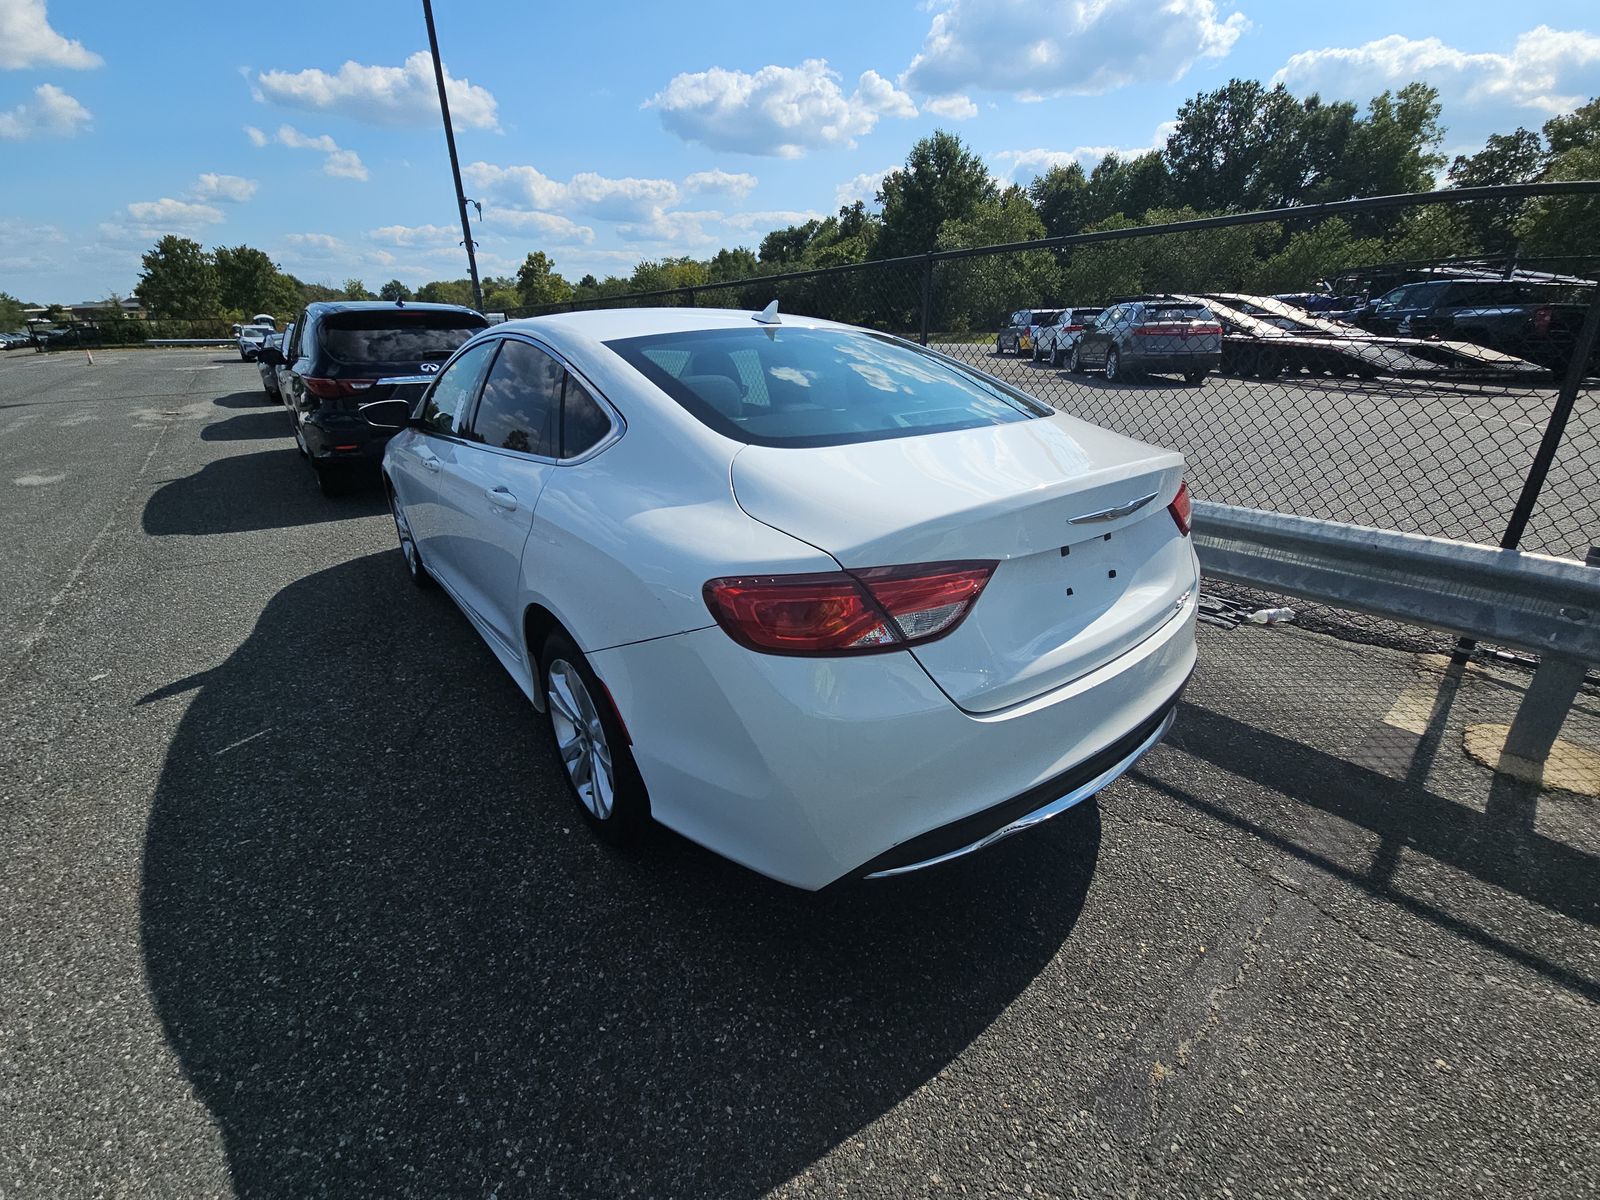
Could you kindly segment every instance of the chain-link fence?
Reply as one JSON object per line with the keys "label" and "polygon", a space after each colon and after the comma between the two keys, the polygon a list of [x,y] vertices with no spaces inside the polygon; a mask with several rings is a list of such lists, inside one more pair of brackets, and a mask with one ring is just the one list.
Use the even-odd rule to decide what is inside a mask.
{"label": "chain-link fence", "polygon": [[1195,495],[1211,500],[1581,558],[1597,534],[1593,498],[1600,489],[1600,430],[1593,345],[1600,246],[1571,245],[1561,257],[1393,254],[1396,243],[1448,242],[1450,231],[1482,222],[1486,207],[1536,197],[1600,209],[1600,183],[1437,192],[1116,230],[551,306],[521,314],[653,303],[758,309],[776,297],[782,311],[839,320],[920,339],[1073,415],[1186,453]]}

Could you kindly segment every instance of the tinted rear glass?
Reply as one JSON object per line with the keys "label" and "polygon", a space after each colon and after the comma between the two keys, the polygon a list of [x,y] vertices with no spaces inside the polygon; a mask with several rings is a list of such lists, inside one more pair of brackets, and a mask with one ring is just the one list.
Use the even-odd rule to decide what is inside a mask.
{"label": "tinted rear glass", "polygon": [[608,342],[608,346],[707,426],[736,440],[759,445],[788,446],[834,445],[993,425],[1049,415],[1053,410],[1004,385],[983,378],[914,345],[871,333],[832,329],[752,328],[657,334]]}
{"label": "tinted rear glass", "polygon": [[323,350],[335,361],[348,364],[415,364],[428,361],[443,361],[477,331],[488,326],[487,320],[478,314],[466,312],[406,312],[401,309],[380,311],[335,313],[323,319],[320,332]]}
{"label": "tinted rear glass", "polygon": [[1050,325],[1059,320],[1062,314],[1060,310],[1035,310],[1032,323],[1038,325]]}
{"label": "tinted rear glass", "polygon": [[1212,312],[1201,306],[1163,306],[1146,308],[1143,319],[1150,322],[1177,322],[1214,319]]}

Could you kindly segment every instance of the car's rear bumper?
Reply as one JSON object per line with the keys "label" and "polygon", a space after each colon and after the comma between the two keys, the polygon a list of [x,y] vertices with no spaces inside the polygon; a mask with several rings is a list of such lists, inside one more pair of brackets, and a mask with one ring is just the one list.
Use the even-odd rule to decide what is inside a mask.
{"label": "car's rear bumper", "polygon": [[1143,744],[1169,711],[1195,663],[1193,597],[1184,610],[1144,642],[1087,676],[998,712],[974,715],[958,710],[908,653],[836,658],[782,657],[746,651],[716,627],[592,653],[590,660],[616,699],[651,798],[652,813],[664,824],[735,861],[795,886],[814,890],[850,874],[879,874],[972,847],[1075,792],[1071,804],[1098,789],[1081,790],[1114,767],[1117,774],[1149,747]]}
{"label": "car's rear bumper", "polygon": [[348,419],[331,419],[334,415],[307,418],[300,427],[308,456],[319,466],[343,463],[359,464],[380,462],[394,430],[378,429],[356,415]]}
{"label": "car's rear bumper", "polygon": [[1209,351],[1154,353],[1129,353],[1124,356],[1124,366],[1136,370],[1155,373],[1174,373],[1201,370],[1210,371],[1218,369],[1221,359],[1220,349]]}

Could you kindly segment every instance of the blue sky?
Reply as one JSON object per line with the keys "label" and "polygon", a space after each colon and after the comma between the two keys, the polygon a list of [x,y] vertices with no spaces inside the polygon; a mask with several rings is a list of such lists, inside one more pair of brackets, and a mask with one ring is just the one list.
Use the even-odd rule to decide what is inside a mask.
{"label": "blue sky", "polygon": [[[1279,0],[1006,0],[636,3],[514,5],[435,0],[468,194],[485,202],[477,233],[485,274],[511,273],[528,249],[545,249],[565,275],[627,273],[638,259],[758,244],[765,230],[865,197],[917,138],[940,126],[960,132],[1001,178],[1025,182],[1051,161],[1156,145],[1182,99],[1236,76],[1285,80],[1294,90],[1359,100],[1418,76],[1441,88],[1449,153],[1477,148],[1488,133],[1530,126],[1600,91],[1600,12],[1591,2],[1283,3]],[[420,6],[407,0],[119,5],[84,0],[0,0],[0,289],[31,300],[72,302],[132,290],[140,253],[167,231],[213,244],[255,244],[305,280],[421,281],[465,275]]]}

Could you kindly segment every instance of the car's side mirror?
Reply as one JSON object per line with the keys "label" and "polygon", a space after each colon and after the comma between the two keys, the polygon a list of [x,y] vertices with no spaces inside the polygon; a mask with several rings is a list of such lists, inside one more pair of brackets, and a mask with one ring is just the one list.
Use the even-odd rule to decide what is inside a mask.
{"label": "car's side mirror", "polygon": [[265,346],[257,351],[257,360],[273,366],[284,366],[287,361],[282,351],[274,347]]}

